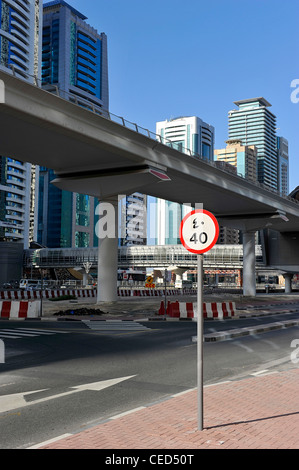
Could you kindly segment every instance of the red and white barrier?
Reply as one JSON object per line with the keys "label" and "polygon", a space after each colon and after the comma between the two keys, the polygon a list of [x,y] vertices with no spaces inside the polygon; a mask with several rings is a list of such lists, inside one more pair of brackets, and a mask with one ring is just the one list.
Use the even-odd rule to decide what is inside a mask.
{"label": "red and white barrier", "polygon": [[[165,290],[163,289],[135,289],[119,288],[118,291],[118,295],[122,297],[132,296],[136,297],[136,296],[140,297],[165,296]],[[195,295],[197,291],[193,289],[183,289],[185,290],[177,289],[166,289],[166,295],[170,296],[173,295]]]}
{"label": "red and white barrier", "polygon": [[[36,300],[41,298],[41,294],[44,299],[55,298],[66,295],[73,295],[80,298],[85,298],[96,297],[97,293],[97,289],[67,289],[35,290],[24,290],[14,290],[0,291],[0,300]],[[165,296],[165,289],[136,289],[118,288],[118,295],[121,297],[135,296],[142,297],[150,297]],[[197,290],[191,289],[172,289],[168,288],[166,291],[166,296],[179,295],[195,295]]]}
{"label": "red and white barrier", "polygon": [[[197,303],[179,302],[168,302],[166,313],[164,303],[162,300],[158,314],[161,315],[167,315],[173,318],[197,318]],[[203,302],[203,318],[216,318],[220,319],[232,317],[235,315],[235,302],[213,302],[209,303]]]}
{"label": "red and white barrier", "polygon": [[0,291],[0,300],[31,300],[40,299],[42,294],[42,298],[55,298],[66,295],[73,295],[77,297],[96,297],[96,289],[62,289],[58,290],[54,290],[16,290]]}
{"label": "red and white barrier", "polygon": [[41,301],[20,301],[0,300],[0,318],[34,318],[39,317],[40,313],[40,307]]}

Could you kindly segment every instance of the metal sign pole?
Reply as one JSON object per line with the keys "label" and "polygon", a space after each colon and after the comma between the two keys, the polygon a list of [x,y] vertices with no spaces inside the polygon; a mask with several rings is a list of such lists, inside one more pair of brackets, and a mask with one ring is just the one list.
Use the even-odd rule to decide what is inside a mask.
{"label": "metal sign pole", "polygon": [[207,211],[202,209],[189,212],[181,221],[180,230],[180,239],[184,247],[189,251],[197,254],[197,376],[198,398],[198,429],[203,431],[203,342],[203,254],[210,250],[216,244],[219,234],[219,225],[214,215]]}
{"label": "metal sign pole", "polygon": [[199,254],[197,257],[197,322],[197,375],[198,397],[198,430],[203,430],[203,255]]}

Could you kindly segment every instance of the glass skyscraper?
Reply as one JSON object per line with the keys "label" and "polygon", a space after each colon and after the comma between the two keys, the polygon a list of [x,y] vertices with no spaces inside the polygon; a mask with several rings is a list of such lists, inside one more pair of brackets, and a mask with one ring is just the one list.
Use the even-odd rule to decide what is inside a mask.
{"label": "glass skyscraper", "polygon": [[86,22],[87,18],[63,0],[55,0],[44,4],[43,8],[42,57],[42,86],[50,91],[55,89],[53,85],[58,87],[61,94],[66,93],[65,97],[73,101],[82,99],[81,105],[85,104],[85,100],[108,111],[109,105],[108,88],[107,38],[104,32],[100,34]]}
{"label": "glass skyscraper", "polygon": [[289,195],[289,169],[288,140],[283,137],[277,137],[277,141],[278,163],[278,188],[280,192],[284,195]]}
{"label": "glass skyscraper", "polygon": [[229,139],[240,140],[244,146],[256,146],[257,150],[257,163],[258,181],[275,190],[278,190],[278,171],[277,148],[276,125],[276,116],[269,111],[270,103],[262,97],[233,102],[239,108],[229,112]]}
{"label": "glass skyscraper", "polygon": [[[6,0],[0,0],[0,69],[13,75],[34,84],[35,78],[40,80],[41,46],[42,0],[20,0],[16,1]],[[24,243],[24,248],[28,247],[31,241],[36,240],[38,176],[39,167],[13,159],[7,156],[0,156],[0,241],[15,241]]]}
{"label": "glass skyscraper", "polygon": [[[58,87],[60,96],[84,107],[96,106],[98,110],[109,110],[107,44],[107,38],[104,32],[100,34],[86,22],[86,17],[63,0],[55,0],[44,4],[43,13],[42,52],[42,87],[48,91],[55,93]],[[40,175],[38,241],[49,247],[80,247],[97,246],[97,240],[94,229],[95,223],[95,199],[89,196],[60,190],[51,184],[55,174],[51,169],[41,168]]]}
{"label": "glass skyscraper", "polygon": [[0,36],[0,68],[6,71],[13,71],[18,77],[23,78],[33,83],[35,75],[38,79],[40,75],[40,59],[41,55],[40,42],[40,36],[42,16],[42,0],[20,0],[16,1],[8,0],[0,0],[0,19],[1,23]]}

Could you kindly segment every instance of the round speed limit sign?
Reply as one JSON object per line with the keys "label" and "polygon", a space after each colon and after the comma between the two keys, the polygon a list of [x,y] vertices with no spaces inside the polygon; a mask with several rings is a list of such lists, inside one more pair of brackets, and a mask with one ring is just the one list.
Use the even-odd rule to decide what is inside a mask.
{"label": "round speed limit sign", "polygon": [[186,215],[183,219],[180,226],[180,239],[185,248],[190,252],[200,254],[207,252],[214,246],[217,241],[219,234],[219,225],[214,215],[207,211],[202,209],[194,210]]}

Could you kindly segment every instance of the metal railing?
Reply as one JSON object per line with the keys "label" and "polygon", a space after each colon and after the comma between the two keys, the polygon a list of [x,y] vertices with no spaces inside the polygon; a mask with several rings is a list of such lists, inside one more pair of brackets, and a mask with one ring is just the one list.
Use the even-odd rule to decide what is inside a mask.
{"label": "metal railing", "polygon": [[[190,149],[182,147],[178,149],[174,142],[134,123],[120,116],[116,115],[96,104],[92,102],[92,94],[90,99],[82,97],[60,88],[54,84],[42,85],[42,79],[19,70],[15,65],[9,63],[13,76],[21,80],[18,76],[18,74],[22,76],[22,81],[27,75],[27,79],[31,78],[30,83],[48,93],[53,93],[62,99],[80,106],[89,111],[101,117],[114,122],[137,133],[141,134],[153,140],[157,143],[161,144],[188,155],[190,158],[199,159],[206,164],[213,167],[226,174],[231,174],[233,173],[222,167],[217,166],[217,162],[213,161],[207,160],[197,153],[191,151]],[[246,179],[246,182],[250,184],[279,196],[295,204],[299,204],[299,201],[272,188],[260,182]],[[235,176],[245,181],[245,177],[241,174],[237,173],[232,174]]]}

